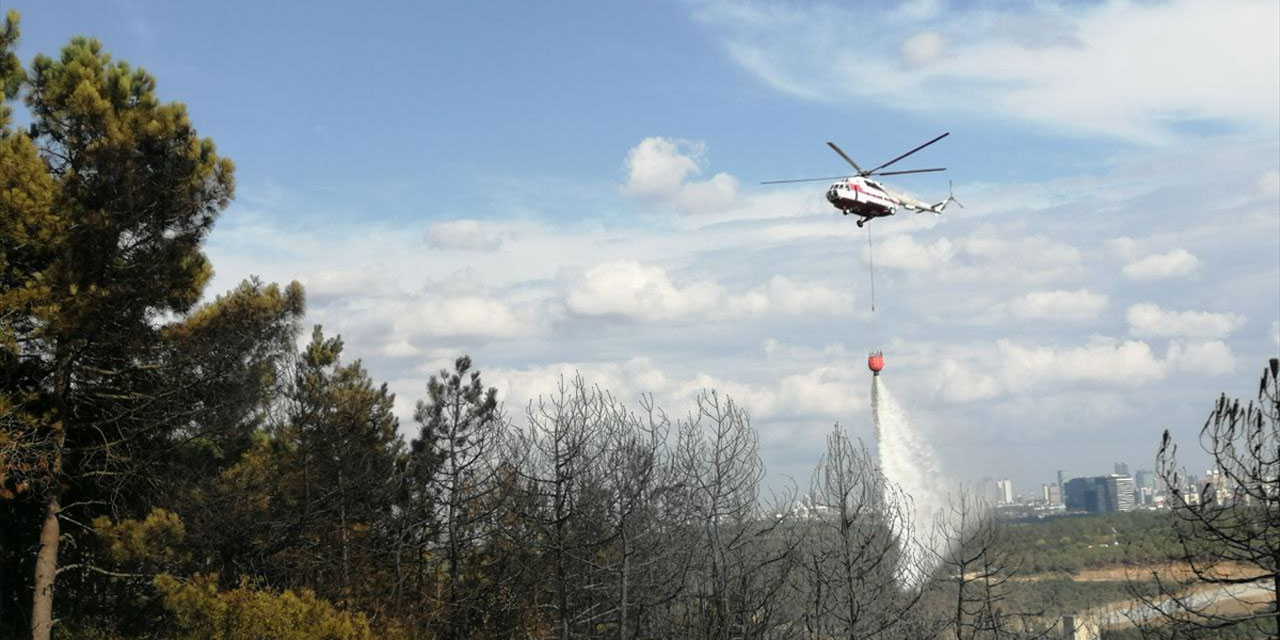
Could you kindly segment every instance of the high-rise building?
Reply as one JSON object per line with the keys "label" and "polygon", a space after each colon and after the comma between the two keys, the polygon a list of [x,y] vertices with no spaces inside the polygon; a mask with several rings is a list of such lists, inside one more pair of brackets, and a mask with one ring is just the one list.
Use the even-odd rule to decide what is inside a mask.
{"label": "high-rise building", "polygon": [[1155,480],[1154,471],[1147,469],[1139,469],[1135,475],[1135,487],[1139,489],[1145,488],[1155,489]]}
{"label": "high-rise building", "polygon": [[1135,495],[1133,478],[1127,475],[1114,474],[1105,478],[1104,486],[1106,487],[1108,511],[1132,511],[1135,507]]}
{"label": "high-rise building", "polygon": [[1084,478],[1073,478],[1066,483],[1066,490],[1064,496],[1065,505],[1068,509],[1083,510],[1093,513],[1106,512],[1105,489],[1098,486],[1101,478],[1091,477]]}
{"label": "high-rise building", "polygon": [[1151,506],[1155,504],[1155,497],[1154,490],[1149,487],[1137,487],[1135,490],[1135,501],[1140,505],[1147,506]]}
{"label": "high-rise building", "polygon": [[1014,504],[1014,497],[1011,480],[1007,479],[1000,479],[996,481],[997,495],[997,504]]}
{"label": "high-rise building", "polygon": [[1132,477],[1112,474],[1108,476],[1081,478],[1075,478],[1068,481],[1065,502],[1068,509],[1082,509],[1092,513],[1098,513],[1133,510],[1135,506],[1135,496]]}
{"label": "high-rise building", "polygon": [[1128,467],[1127,463],[1120,462],[1116,462],[1114,465],[1114,475],[1129,475]]}
{"label": "high-rise building", "polygon": [[1049,505],[1057,505],[1062,503],[1061,493],[1057,484],[1056,483],[1042,484],[1042,500]]}
{"label": "high-rise building", "polygon": [[1059,489],[1060,495],[1065,496],[1065,486],[1067,481],[1066,472],[1063,470],[1057,470],[1057,484]]}

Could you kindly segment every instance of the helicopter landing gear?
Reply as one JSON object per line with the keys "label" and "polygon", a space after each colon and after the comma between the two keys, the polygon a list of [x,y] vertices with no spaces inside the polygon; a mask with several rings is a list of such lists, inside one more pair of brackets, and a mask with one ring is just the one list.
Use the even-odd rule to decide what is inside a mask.
{"label": "helicopter landing gear", "polygon": [[867,219],[863,218],[856,221],[856,225],[860,228],[863,227]]}

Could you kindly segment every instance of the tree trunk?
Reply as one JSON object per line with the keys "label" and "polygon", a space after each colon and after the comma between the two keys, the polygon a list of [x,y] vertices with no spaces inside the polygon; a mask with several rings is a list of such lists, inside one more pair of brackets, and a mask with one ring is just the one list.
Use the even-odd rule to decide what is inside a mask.
{"label": "tree trunk", "polygon": [[62,448],[64,441],[64,433],[61,425],[59,425],[54,439],[55,451],[51,475],[52,480],[46,500],[46,513],[40,536],[40,544],[35,563],[33,600],[32,605],[32,640],[50,640],[53,623],[53,610],[54,584],[58,568],[58,555],[60,536],[61,486]]}
{"label": "tree trunk", "polygon": [[619,619],[619,640],[625,640],[626,635],[628,599],[629,557],[629,550],[627,546],[627,539],[624,532],[621,537],[622,557],[621,596]]}
{"label": "tree trunk", "polygon": [[53,458],[51,462],[45,507],[45,516],[40,535],[40,543],[34,569],[34,585],[32,601],[32,640],[50,640],[54,621],[53,614],[54,585],[58,570],[58,557],[60,537],[60,519],[62,493],[63,455],[66,433],[66,421],[68,414],[68,395],[70,388],[70,365],[60,344],[55,350],[54,400],[58,411],[58,421],[53,424]]}

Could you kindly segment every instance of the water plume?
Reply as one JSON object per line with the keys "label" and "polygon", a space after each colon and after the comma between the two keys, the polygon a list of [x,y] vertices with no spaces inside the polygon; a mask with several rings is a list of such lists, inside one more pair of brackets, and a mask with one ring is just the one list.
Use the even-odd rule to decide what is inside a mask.
{"label": "water plume", "polygon": [[871,400],[881,468],[887,480],[897,484],[911,499],[911,531],[897,531],[901,539],[915,541],[916,551],[903,550],[908,558],[914,557],[915,562],[906,562],[903,581],[913,584],[927,576],[936,567],[941,550],[936,546],[941,543],[935,537],[935,519],[946,504],[946,484],[930,443],[909,422],[904,411],[889,392],[881,376],[875,375],[872,382]]}

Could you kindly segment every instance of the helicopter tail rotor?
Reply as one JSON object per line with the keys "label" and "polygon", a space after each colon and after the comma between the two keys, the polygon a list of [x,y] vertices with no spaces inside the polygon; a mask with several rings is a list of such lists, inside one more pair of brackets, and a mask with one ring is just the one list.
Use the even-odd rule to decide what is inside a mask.
{"label": "helicopter tail rotor", "polygon": [[953,190],[953,182],[949,180],[949,190],[948,201],[953,202],[958,206],[963,209],[964,205],[954,197]]}
{"label": "helicopter tail rotor", "polygon": [[963,204],[958,201],[954,196],[952,188],[952,184],[949,180],[949,193],[946,199],[931,206],[928,209],[936,214],[941,215],[942,213],[949,204],[954,203],[961,208],[964,208]]}

